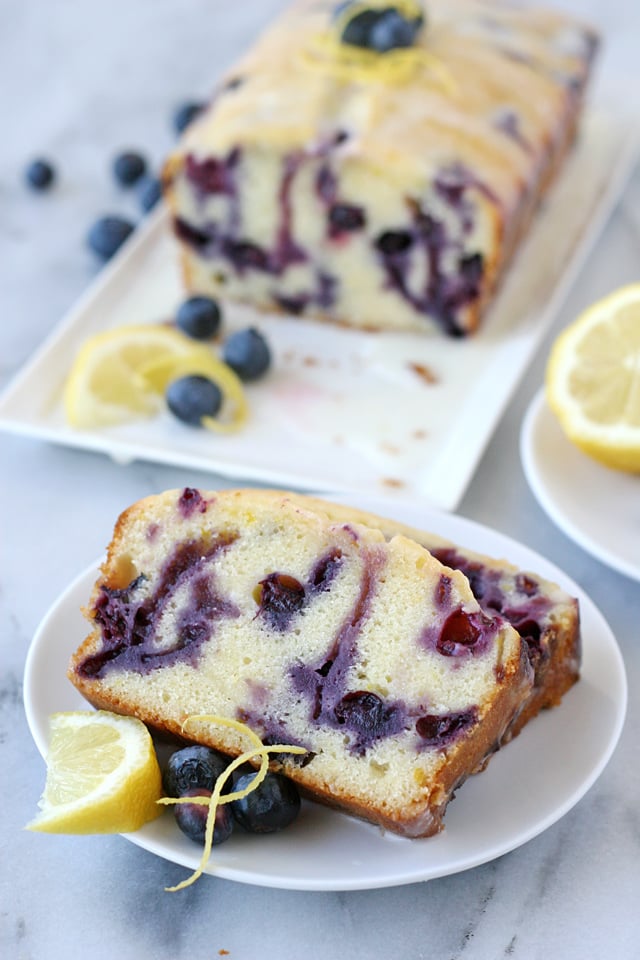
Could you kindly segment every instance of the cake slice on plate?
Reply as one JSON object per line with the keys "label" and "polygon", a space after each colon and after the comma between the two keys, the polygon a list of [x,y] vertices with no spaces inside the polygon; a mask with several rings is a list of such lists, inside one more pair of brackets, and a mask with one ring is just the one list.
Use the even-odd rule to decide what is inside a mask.
{"label": "cake slice on plate", "polygon": [[[217,715],[247,723],[266,743],[282,742],[305,748],[305,755],[283,755],[271,762],[311,797],[408,837],[427,836],[439,830],[449,799],[467,776],[479,770],[506,739],[531,694],[534,676],[526,643],[503,615],[478,604],[465,575],[442,564],[415,540],[400,534],[389,537],[367,515],[332,515],[332,506],[316,499],[274,491],[242,490],[207,492],[187,489],[145,498],[120,516],[87,612],[93,631],[72,658],[68,677],[94,706],[137,716],[152,728],[180,736],[188,716]],[[236,731],[202,720],[188,724],[188,737],[234,756],[248,747]]]}

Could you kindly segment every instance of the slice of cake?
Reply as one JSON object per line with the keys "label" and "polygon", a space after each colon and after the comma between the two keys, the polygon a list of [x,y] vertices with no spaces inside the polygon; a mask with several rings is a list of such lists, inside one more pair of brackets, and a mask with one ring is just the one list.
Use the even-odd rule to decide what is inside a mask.
{"label": "slice of cake", "polygon": [[[375,526],[346,518],[334,519],[322,502],[281,492],[237,490],[208,493],[185,489],[147,498],[133,505],[119,519],[87,612],[94,630],[72,658],[68,677],[94,706],[137,716],[154,729],[181,736],[187,716],[218,715],[248,723],[265,743],[286,743],[305,748],[304,756],[284,755],[273,763],[315,799],[410,837],[430,835],[440,829],[446,805],[465,777],[480,769],[504,740],[531,692],[533,674],[525,643],[504,617],[480,607],[464,575],[443,565],[418,543],[401,535],[387,539]],[[187,736],[232,755],[248,747],[236,732],[202,720],[188,724]]]}
{"label": "slice of cake", "polygon": [[445,565],[463,572],[468,579],[475,597],[488,613],[498,612],[516,628],[527,644],[529,659],[534,670],[534,687],[509,732],[509,737],[515,736],[529,720],[536,716],[540,710],[559,705],[564,694],[579,680],[581,661],[581,639],[578,601],[555,583],[532,571],[525,571],[502,559],[493,558],[456,544],[435,534],[341,504],[318,501],[318,505],[336,521],[354,521],[380,529],[387,539],[400,535],[413,539],[425,547]]}
{"label": "slice of cake", "polygon": [[459,336],[474,331],[537,207],[574,138],[596,43],[594,32],[564,15],[494,0],[404,0],[367,3],[301,0],[280,18],[221,82],[208,108],[190,128],[165,168],[166,193],[189,291],[247,301],[261,309],[308,315],[366,329],[423,331],[437,329]]}

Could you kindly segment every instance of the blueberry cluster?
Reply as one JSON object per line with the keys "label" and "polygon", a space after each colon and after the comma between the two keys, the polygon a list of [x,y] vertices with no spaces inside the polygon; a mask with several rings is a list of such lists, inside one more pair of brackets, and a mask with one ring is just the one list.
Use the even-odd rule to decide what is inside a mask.
{"label": "blueberry cluster", "polygon": [[[147,159],[140,151],[131,149],[119,152],[113,159],[111,169],[113,178],[118,185],[128,189],[135,188],[138,204],[143,214],[150,212],[162,198],[162,186],[160,177],[150,171]],[[98,218],[87,233],[86,242],[90,250],[103,262],[110,260],[134,231],[135,223],[130,219],[119,215],[112,214]],[[57,171],[53,161],[44,157],[37,157],[28,163],[24,172],[25,183],[32,191],[45,192],[53,187],[57,179]],[[179,136],[204,109],[206,104],[199,101],[188,101],[178,106],[171,119],[173,129]]]}
{"label": "blueberry cluster", "polygon": [[[218,806],[216,810],[213,840],[214,845],[225,842],[238,826],[250,833],[265,834],[279,831],[290,825],[297,818],[301,805],[300,796],[294,784],[282,775],[269,772],[261,783],[244,797]],[[211,797],[217,780],[227,767],[230,760],[207,746],[193,745],[178,750],[171,755],[163,773],[163,784],[167,796],[174,798]],[[197,803],[182,803],[173,805],[175,820],[181,831],[196,843],[204,844],[209,805]],[[237,776],[227,792],[240,792],[250,786],[257,775],[254,770],[245,771],[242,767],[237,770]]]}
{"label": "blueberry cluster", "polygon": [[[220,386],[202,374],[189,374],[170,382],[166,392],[166,399],[169,410],[180,420],[192,426],[201,426],[204,417],[215,417],[220,411],[224,398]],[[265,374],[271,365],[271,352],[265,337],[253,326],[233,332],[222,342],[221,359],[244,382],[257,380]],[[219,305],[214,299],[203,296],[194,296],[183,302],[178,309],[175,319],[176,325],[183,333],[195,340],[204,341],[211,340],[218,335],[222,322],[222,312]]]}

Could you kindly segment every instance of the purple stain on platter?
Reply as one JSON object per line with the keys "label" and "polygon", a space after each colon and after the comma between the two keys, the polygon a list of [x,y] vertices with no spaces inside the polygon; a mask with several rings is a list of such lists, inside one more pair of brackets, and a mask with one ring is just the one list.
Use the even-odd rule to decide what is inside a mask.
{"label": "purple stain on platter", "polygon": [[[162,566],[157,583],[152,593],[145,597],[143,587],[147,580],[143,573],[125,588],[117,589],[101,586],[93,607],[94,618],[100,630],[102,642],[100,651],[87,657],[76,668],[80,676],[99,678],[112,670],[128,669],[143,674],[159,666],[185,661],[195,665],[198,661],[201,646],[212,635],[215,619],[239,617],[239,611],[234,605],[217,594],[212,576],[203,569],[212,560],[235,541],[236,534],[224,534],[210,540],[187,541],[178,545]],[[180,588],[189,586],[187,603],[183,605],[178,615],[178,636],[174,646],[159,648],[155,641],[156,631],[165,610]]]}
{"label": "purple stain on platter", "polygon": [[447,714],[427,714],[420,717],[416,722],[415,728],[420,740],[420,748],[444,748],[454,739],[467,730],[478,721],[477,710],[473,708],[463,712]]}

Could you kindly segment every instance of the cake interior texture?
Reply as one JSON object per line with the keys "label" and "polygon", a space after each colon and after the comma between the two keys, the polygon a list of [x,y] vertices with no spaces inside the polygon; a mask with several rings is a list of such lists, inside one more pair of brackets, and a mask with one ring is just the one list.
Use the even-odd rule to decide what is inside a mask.
{"label": "cake interior texture", "polygon": [[[68,677],[94,706],[134,715],[164,734],[183,736],[186,717],[215,714],[247,723],[267,743],[285,743],[305,748],[305,755],[281,754],[271,762],[312,798],[406,836],[427,836],[441,829],[446,807],[457,787],[511,737],[547,674],[504,613],[478,602],[464,573],[445,565],[413,537],[385,527],[389,521],[313,498],[276,491],[238,490],[206,492],[188,488],[146,498],[130,507],[120,518],[86,613],[93,630],[72,658]],[[188,725],[187,737],[235,756],[248,747],[240,732],[202,720]]]}
{"label": "cake interior texture", "polygon": [[598,38],[590,28],[560,13],[490,0],[427,0],[420,29],[409,47],[380,52],[343,43],[340,32],[346,17],[363,4],[339,4],[332,0],[298,0],[264,34],[220,82],[207,109],[190,128],[166,164],[163,179],[188,290],[245,301],[263,310],[315,317],[365,329],[428,331],[461,337],[476,330],[509,263],[575,137]]}

